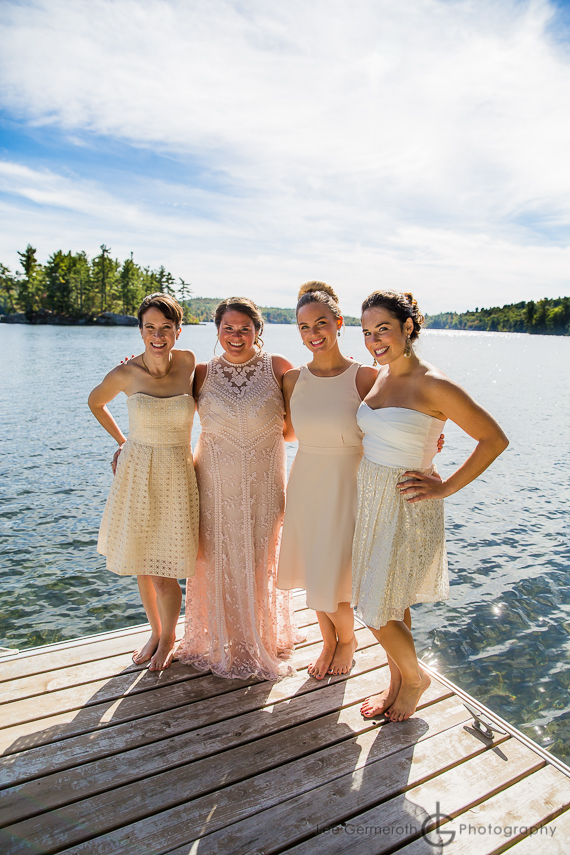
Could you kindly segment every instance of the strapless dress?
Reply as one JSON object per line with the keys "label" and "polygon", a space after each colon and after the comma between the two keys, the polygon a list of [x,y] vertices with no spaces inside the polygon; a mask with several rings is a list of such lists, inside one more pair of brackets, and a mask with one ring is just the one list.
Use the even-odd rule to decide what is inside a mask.
{"label": "strapless dress", "polygon": [[406,470],[431,473],[436,471],[432,463],[444,422],[418,411],[396,407],[389,407],[373,410],[363,401],[357,412],[358,425],[363,432],[364,455],[358,470],[358,509],[353,546],[352,587],[352,602],[357,614],[367,625],[378,629],[390,620],[403,620],[405,609],[416,603],[441,601],[449,597],[449,588],[444,523],[444,500],[424,500],[410,505],[396,488]]}
{"label": "strapless dress", "polygon": [[195,404],[190,394],[161,398],[139,393],[128,396],[129,434],[121,452],[100,527],[97,550],[106,557],[107,569],[119,575],[148,575],[175,578],[194,576],[198,541],[199,501],[190,443]]}

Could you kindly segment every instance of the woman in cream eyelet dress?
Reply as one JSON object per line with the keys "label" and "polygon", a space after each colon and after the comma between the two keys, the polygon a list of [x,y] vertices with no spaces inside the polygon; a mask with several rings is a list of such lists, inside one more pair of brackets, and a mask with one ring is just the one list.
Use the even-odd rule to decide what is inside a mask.
{"label": "woman in cream eyelet dress", "polygon": [[[114,478],[104,512],[99,534],[98,551],[106,557],[107,569],[119,575],[136,575],[142,600],[151,628],[150,640],[132,656],[136,665],[150,660],[149,670],[159,670],[170,666],[174,649],[176,624],[180,614],[181,592],[177,579],[193,575],[198,543],[198,495],[190,442],[195,405],[192,391],[195,361],[191,351],[173,349],[181,330],[182,308],[168,295],[158,293],[147,296],[138,310],[139,325],[145,348],[143,353],[112,370],[89,396],[89,406],[97,419],[120,446],[113,462]],[[129,435],[127,440],[106,406],[120,392],[126,393],[129,416]]]}
{"label": "woman in cream eyelet dress", "polygon": [[370,390],[376,377],[376,370],[342,356],[337,340],[343,321],[335,291],[327,284],[315,281],[304,284],[300,290],[296,313],[299,332],[312,357],[308,364],[288,372],[283,380],[287,414],[299,442],[299,448],[290,473],[279,563],[278,586],[284,589],[305,588],[308,607],[316,611],[323,639],[323,649],[316,661],[309,666],[309,673],[319,681],[327,674],[346,674],[350,669],[357,644],[354,629],[354,617],[351,605],[351,553],[356,511],[356,473],[362,454],[362,434],[356,422],[356,413],[361,400]]}
{"label": "woman in cream eyelet dress", "polygon": [[187,584],[184,639],[176,655],[181,661],[223,677],[244,679],[252,676],[273,680],[295,672],[288,660],[297,637],[290,594],[276,589],[278,546],[283,514],[285,481],[284,406],[280,379],[292,365],[282,357],[261,350],[262,317],[252,301],[240,297],[227,299],[218,306],[214,317],[223,353],[197,368],[194,388],[202,430],[196,447],[195,462],[200,494],[200,547],[195,576]]}
{"label": "woman in cream eyelet dress", "polygon": [[[357,420],[362,431],[364,452],[358,473],[358,507],[353,546],[353,606],[387,652],[390,675],[390,688],[365,700],[361,710],[365,717],[384,715],[393,721],[403,721],[413,714],[430,680],[418,663],[411,631],[410,605],[441,600],[448,597],[447,562],[445,544],[443,501],[480,475],[509,444],[496,421],[443,373],[414,354],[413,346],[424,320],[411,294],[377,290],[362,305],[362,326],[367,348],[380,365],[375,384],[358,409]],[[437,438],[449,418],[478,442],[471,456],[449,477],[442,481],[431,464],[437,449]]]}

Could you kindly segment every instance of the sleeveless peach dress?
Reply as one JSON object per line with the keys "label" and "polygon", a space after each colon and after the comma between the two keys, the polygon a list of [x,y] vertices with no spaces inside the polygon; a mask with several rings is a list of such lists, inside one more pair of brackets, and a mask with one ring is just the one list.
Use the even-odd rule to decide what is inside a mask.
{"label": "sleeveless peach dress", "polygon": [[237,366],[220,355],[209,362],[205,381],[198,400],[198,409],[202,430],[196,448],[195,463],[200,495],[200,549],[194,578],[187,582],[185,636],[177,655],[181,661],[225,677],[246,678],[252,676],[273,679],[295,672],[287,660],[294,645],[296,633],[290,595],[276,589],[278,545],[283,515],[286,471],[283,432],[284,407],[281,389],[273,373],[271,355],[264,352]]}
{"label": "sleeveless peach dress", "polygon": [[357,424],[356,414],[361,401],[356,385],[356,376],[361,364],[356,362],[336,377],[319,377],[312,374],[306,365],[301,368],[291,399],[291,417],[300,446],[290,472],[277,585],[283,589],[305,588],[307,607],[320,611],[335,613],[340,602],[351,602],[351,556],[357,505],[356,473],[362,456],[362,433]]}
{"label": "sleeveless peach dress", "polygon": [[190,442],[195,405],[194,398],[188,394],[164,398],[154,397],[141,392],[128,396],[129,434],[121,452],[100,527],[97,550],[106,557],[107,569],[119,575],[149,575],[173,578],[189,577],[194,574],[198,540],[199,501]]}

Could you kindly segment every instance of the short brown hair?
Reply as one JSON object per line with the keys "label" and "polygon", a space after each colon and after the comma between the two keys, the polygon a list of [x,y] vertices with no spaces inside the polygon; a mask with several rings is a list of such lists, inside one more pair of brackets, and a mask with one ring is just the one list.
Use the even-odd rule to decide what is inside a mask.
{"label": "short brown hair", "polygon": [[143,325],[143,316],[146,311],[152,307],[156,308],[169,320],[175,323],[177,329],[181,326],[183,315],[183,310],[179,303],[170,295],[160,292],[156,292],[145,297],[138,309],[137,314],[140,329]]}

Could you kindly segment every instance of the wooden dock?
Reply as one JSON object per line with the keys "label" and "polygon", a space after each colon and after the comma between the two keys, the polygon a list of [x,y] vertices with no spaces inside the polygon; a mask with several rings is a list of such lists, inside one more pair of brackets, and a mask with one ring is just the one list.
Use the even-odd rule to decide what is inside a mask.
{"label": "wooden dock", "polygon": [[477,731],[460,691],[445,681],[434,679],[414,717],[402,724],[370,722],[359,715],[361,700],[387,682],[387,667],[381,650],[367,628],[358,629],[359,646],[350,676],[317,682],[305,670],[319,648],[316,618],[297,594],[297,617],[308,638],[293,655],[298,674],[275,683],[221,679],[177,663],[160,674],[131,663],[131,652],[148,633],[139,628],[41,648],[0,660],[0,853],[38,853],[160,855],[268,855],[274,853],[341,855],[464,853],[484,855],[506,851],[514,855],[567,853],[570,834],[570,769],[548,761],[548,755],[513,730],[487,738]]}

